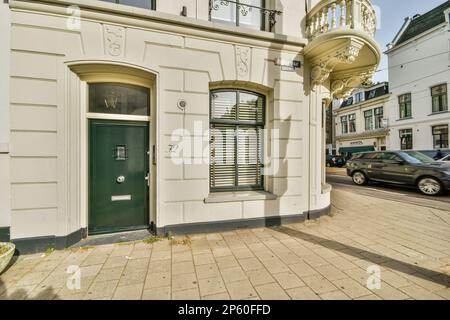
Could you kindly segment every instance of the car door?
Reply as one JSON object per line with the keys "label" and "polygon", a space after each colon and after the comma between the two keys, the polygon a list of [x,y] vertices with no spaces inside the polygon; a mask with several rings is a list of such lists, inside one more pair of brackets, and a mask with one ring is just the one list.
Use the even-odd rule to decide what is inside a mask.
{"label": "car door", "polygon": [[411,167],[406,161],[394,152],[385,152],[382,157],[383,159],[383,165],[381,171],[381,179],[392,183],[403,184],[411,184],[413,181],[413,176],[412,172]]}
{"label": "car door", "polygon": [[382,171],[383,168],[382,153],[376,152],[374,153],[369,153],[364,155],[361,160],[362,160],[363,164],[366,168],[366,169],[369,179],[377,180],[381,179]]}

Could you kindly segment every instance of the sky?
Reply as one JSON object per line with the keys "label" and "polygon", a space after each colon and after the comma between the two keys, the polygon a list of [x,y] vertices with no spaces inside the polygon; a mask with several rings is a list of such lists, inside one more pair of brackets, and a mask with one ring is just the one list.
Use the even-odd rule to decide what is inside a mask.
{"label": "sky", "polygon": [[[373,5],[379,8],[377,11],[379,15],[379,28],[377,31],[376,38],[383,52],[386,51],[386,45],[391,42],[403,24],[406,17],[411,17],[418,13],[423,14],[432,9],[445,2],[445,0],[372,0]],[[388,81],[388,73],[387,56],[383,54],[382,60],[379,67],[379,71],[374,75],[374,82]]]}

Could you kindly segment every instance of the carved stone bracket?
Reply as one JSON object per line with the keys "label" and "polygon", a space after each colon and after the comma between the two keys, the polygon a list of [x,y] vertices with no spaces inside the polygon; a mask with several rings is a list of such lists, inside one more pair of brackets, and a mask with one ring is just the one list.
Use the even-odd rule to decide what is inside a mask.
{"label": "carved stone bracket", "polygon": [[364,68],[361,68],[343,73],[338,73],[334,74],[331,82],[330,91],[331,91],[330,96],[339,99],[347,99],[351,94],[355,87],[356,87],[372,78],[372,77],[376,70],[377,66],[373,66],[368,67]]}
{"label": "carved stone bracket", "polygon": [[251,52],[250,48],[238,46],[237,48],[236,46],[236,61],[237,73],[238,79],[245,79],[248,77],[249,73],[250,66]]}
{"label": "carved stone bracket", "polygon": [[312,61],[313,66],[311,74],[311,78],[314,85],[319,85],[326,81],[334,70],[338,64],[350,64],[354,63],[358,56],[360,51],[363,47],[364,43],[355,39],[349,39],[346,44],[337,49],[333,48],[332,52],[321,56],[317,58]]}
{"label": "carved stone bracket", "polygon": [[125,43],[125,28],[111,25],[104,25],[104,38],[105,54],[116,57],[119,56],[123,56]]}

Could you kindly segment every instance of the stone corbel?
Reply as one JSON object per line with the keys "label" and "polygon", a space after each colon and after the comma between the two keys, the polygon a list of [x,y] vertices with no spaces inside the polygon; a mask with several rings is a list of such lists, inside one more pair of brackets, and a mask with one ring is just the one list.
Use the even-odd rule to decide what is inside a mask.
{"label": "stone corbel", "polygon": [[349,39],[346,44],[338,48],[333,48],[332,53],[327,53],[313,60],[312,63],[313,65],[311,73],[311,78],[314,86],[319,85],[323,83],[328,79],[329,79],[330,75],[338,64],[350,64],[354,63],[365,43],[355,39]]}
{"label": "stone corbel", "polygon": [[332,98],[341,99],[347,99],[351,94],[354,89],[363,83],[371,79],[376,70],[377,66],[369,66],[371,67],[362,68],[341,74],[333,74],[333,78],[331,82],[330,90],[330,94]]}

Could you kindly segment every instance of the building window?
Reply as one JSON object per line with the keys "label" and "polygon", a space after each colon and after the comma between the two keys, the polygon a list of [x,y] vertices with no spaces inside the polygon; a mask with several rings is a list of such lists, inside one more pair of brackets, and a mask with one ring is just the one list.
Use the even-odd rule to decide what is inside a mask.
{"label": "building window", "polygon": [[373,110],[369,110],[364,112],[365,124],[365,130],[368,131],[373,130]]}
{"label": "building window", "polygon": [[237,0],[233,1],[223,0],[210,0],[210,15],[211,21],[219,22],[235,26],[240,26],[260,30],[264,30],[265,14],[264,16],[265,8],[265,0]]}
{"label": "building window", "polygon": [[412,129],[404,129],[399,131],[400,134],[401,150],[412,150],[413,148],[413,140]]}
{"label": "building window", "polygon": [[342,116],[341,119],[341,130],[342,134],[347,134],[348,132],[348,116]]}
{"label": "building window", "polygon": [[349,115],[349,132],[352,133],[356,132],[356,114],[353,114]]}
{"label": "building window", "polygon": [[211,94],[210,127],[210,191],[257,190],[263,189],[263,132],[265,121],[265,96],[242,90],[213,90]]}
{"label": "building window", "polygon": [[156,0],[100,0],[103,1],[125,5],[142,8],[147,9],[155,10],[155,4]]}
{"label": "building window", "polygon": [[441,126],[436,126],[432,127],[433,143],[433,145],[435,149],[448,148],[449,146],[449,130],[448,125],[439,125]]}
{"label": "building window", "polygon": [[409,93],[399,96],[399,101],[400,119],[408,118],[412,117],[411,102],[411,93]]}
{"label": "building window", "polygon": [[148,88],[126,84],[114,83],[94,83],[89,85],[89,113],[116,114],[142,116],[150,116],[150,97]]}
{"label": "building window", "polygon": [[446,111],[449,109],[448,108],[447,84],[443,84],[441,85],[435,86],[431,88],[432,104],[432,111],[433,113]]}
{"label": "building window", "polygon": [[363,101],[364,101],[364,92],[358,92],[360,93],[356,93],[355,96],[355,103],[359,103]]}
{"label": "building window", "polygon": [[384,113],[383,107],[379,107],[374,109],[375,117],[375,129],[380,129],[384,127],[383,123]]}

